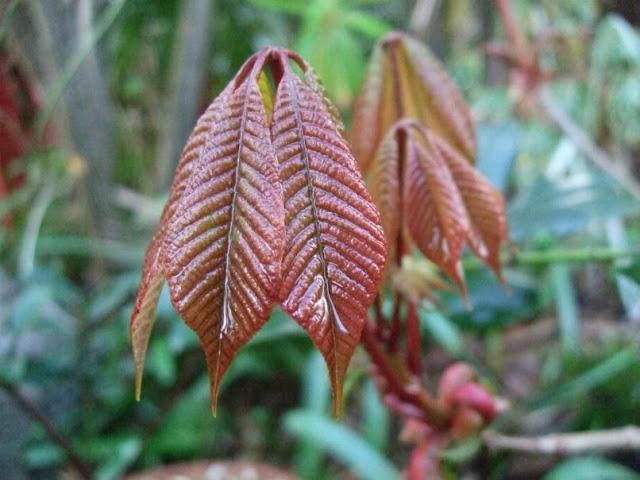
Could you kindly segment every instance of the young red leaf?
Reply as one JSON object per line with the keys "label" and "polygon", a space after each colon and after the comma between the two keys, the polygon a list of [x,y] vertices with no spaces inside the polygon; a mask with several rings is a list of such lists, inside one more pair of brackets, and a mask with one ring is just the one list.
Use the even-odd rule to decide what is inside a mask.
{"label": "young red leaf", "polygon": [[384,68],[389,61],[384,54],[382,44],[378,43],[371,54],[364,82],[355,104],[351,142],[354,154],[363,172],[367,173],[379,146],[392,124],[397,120],[397,110],[394,104],[392,78],[388,73],[388,67]]}
{"label": "young red leaf", "polygon": [[388,241],[388,252],[389,264],[395,264],[399,263],[396,258],[398,241],[401,231],[401,186],[401,177],[400,173],[401,163],[400,153],[403,131],[398,128],[391,128],[378,149],[367,175],[367,183],[372,197],[379,210],[384,232]]}
{"label": "young red leaf", "polygon": [[[235,354],[266,321],[276,300],[282,299],[285,310],[308,331],[328,363],[337,412],[340,408],[344,373],[359,338],[367,310],[377,292],[385,262],[386,246],[379,216],[346,143],[335,107],[325,98],[323,88],[304,61],[291,51],[269,48],[253,56],[203,115],[185,147],[161,222],[146,254],[142,280],[131,321],[138,390],[145,352],[161,288],[166,276],[172,303],[188,325],[198,334],[206,355],[211,378],[212,404],[214,411],[220,382]],[[264,69],[269,64],[277,89],[274,100]],[[303,79],[293,73],[288,60],[294,60],[304,71]]]}
{"label": "young red leaf", "polygon": [[403,194],[404,215],[411,238],[422,253],[441,268],[454,280],[461,290],[465,293],[464,274],[460,260],[470,228],[470,223],[463,200],[446,163],[437,150],[430,144],[426,129],[415,126],[408,131],[405,153],[406,166],[403,180],[405,187]]}
{"label": "young red leaf", "polygon": [[474,124],[470,111],[463,97],[456,84],[446,71],[441,63],[425,45],[408,36],[402,36],[402,49],[399,54],[406,59],[406,66],[408,73],[409,87],[405,97],[407,103],[415,106],[417,119],[424,125],[442,137],[466,157],[468,161],[474,162],[476,153],[476,140]]}
{"label": "young red leaf", "polygon": [[455,183],[462,197],[471,223],[468,238],[468,243],[473,252],[492,269],[500,280],[504,282],[501,271],[500,258],[500,249],[508,234],[504,200],[501,194],[456,150],[440,137],[433,133],[429,133],[430,144],[435,148],[448,165]]}
{"label": "young red leaf", "polygon": [[198,334],[207,358],[211,379],[212,407],[215,412],[220,381],[237,351],[254,335],[267,319],[273,306],[280,279],[280,262],[284,246],[284,233],[282,200],[277,170],[277,163],[270,140],[266,112],[257,82],[264,56],[259,54],[248,76],[242,82],[242,70],[232,90],[222,97],[214,110],[206,140],[200,147],[194,167],[176,211],[168,221],[165,241],[167,277],[173,304],[187,324]]}
{"label": "young red leaf", "polygon": [[167,220],[172,217],[177,207],[178,201],[182,196],[188,180],[192,174],[194,161],[199,157],[199,153],[207,138],[211,123],[222,99],[227,94],[226,90],[211,105],[198,121],[183,150],[181,158],[177,168],[177,172],[170,190],[169,198],[161,216],[160,224],[147,249],[143,265],[142,279],[136,297],[130,323],[130,331],[134,356],[136,384],[136,398],[140,399],[144,363],[148,342],[156,316],[156,310],[166,275],[165,264],[166,259],[162,258],[162,245],[165,237]]}
{"label": "young red leaf", "polygon": [[165,282],[165,274],[159,256],[163,233],[160,229],[154,236],[149,245],[144,258],[142,279],[137,294],[130,322],[130,332],[134,356],[135,370],[135,390],[136,400],[140,399],[145,356],[150,335],[156,316],[156,311],[160,295]]}
{"label": "young red leaf", "polygon": [[412,118],[440,135],[472,162],[475,158],[475,132],[471,114],[458,88],[436,57],[421,43],[400,32],[393,32],[384,37],[375,48],[370,60],[365,80],[354,109],[354,120],[352,140],[356,157],[363,171],[367,172],[380,144],[393,125],[404,118]]}
{"label": "young red leaf", "polygon": [[376,295],[384,266],[386,253],[385,241],[377,210],[366,189],[362,177],[345,141],[340,133],[341,127],[326,106],[326,101],[311,87],[292,72],[285,61],[284,71],[278,87],[272,127],[273,140],[279,162],[286,213],[286,247],[283,261],[282,306],[308,332],[326,360],[333,389],[335,413],[339,415],[342,402],[342,383],[347,366],[360,337],[367,310]]}

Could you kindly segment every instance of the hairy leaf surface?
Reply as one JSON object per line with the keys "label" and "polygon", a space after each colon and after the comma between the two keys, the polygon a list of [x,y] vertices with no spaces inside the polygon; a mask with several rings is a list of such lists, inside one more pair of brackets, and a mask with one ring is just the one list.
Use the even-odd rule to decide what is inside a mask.
{"label": "hairy leaf surface", "polygon": [[257,79],[258,71],[253,71],[234,91],[223,96],[214,110],[206,140],[200,147],[193,170],[176,210],[168,222],[165,241],[167,277],[173,304],[185,321],[198,335],[206,355],[211,377],[212,405],[214,412],[220,382],[236,352],[252,337],[268,318],[278,290],[280,275],[280,262],[284,245],[284,217],[275,156],[269,138],[266,113]]}
{"label": "hairy leaf surface", "polygon": [[359,340],[366,313],[377,292],[386,256],[385,240],[377,210],[367,191],[355,161],[340,131],[341,127],[316,91],[286,67],[277,91],[272,128],[272,137],[279,163],[286,213],[286,247],[282,266],[283,278],[281,293],[283,307],[309,334],[326,359],[334,394],[334,410],[339,413],[342,401],[342,383],[348,363]]}

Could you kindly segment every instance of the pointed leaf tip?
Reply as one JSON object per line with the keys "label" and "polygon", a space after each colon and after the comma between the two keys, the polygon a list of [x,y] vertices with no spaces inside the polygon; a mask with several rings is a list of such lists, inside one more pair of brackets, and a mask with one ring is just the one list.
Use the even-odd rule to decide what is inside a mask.
{"label": "pointed leaf tip", "polygon": [[434,149],[437,150],[447,165],[462,199],[470,221],[467,243],[475,255],[479,258],[493,271],[500,282],[504,285],[504,279],[501,268],[500,251],[508,236],[508,229],[505,202],[500,192],[454,148],[443,138],[433,132],[429,132],[429,140]]}
{"label": "pointed leaf tip", "polygon": [[136,400],[140,401],[142,385],[145,356],[152,327],[155,321],[157,307],[161,292],[165,282],[165,265],[167,261],[164,245],[168,222],[172,217],[185,190],[187,181],[190,177],[193,171],[194,160],[198,158],[199,148],[205,143],[208,132],[208,126],[214,113],[210,106],[198,121],[185,146],[176,170],[176,174],[171,186],[168,200],[163,210],[158,228],[151,241],[145,254],[142,277],[135,301],[130,323],[130,331],[135,364],[135,394]]}
{"label": "pointed leaf tip", "polygon": [[[434,149],[429,140],[426,129],[417,127],[407,130],[405,150],[406,154],[404,176],[403,209],[408,231],[419,250],[430,260],[439,266],[459,287],[463,292],[465,289],[464,274],[460,262],[461,257],[469,230],[469,219],[460,193],[448,168],[438,151]],[[419,204],[423,208],[414,208]]]}
{"label": "pointed leaf tip", "polygon": [[337,378],[331,382],[332,386],[332,406],[333,414],[336,419],[341,419],[343,414],[343,407],[344,373],[338,378]]}
{"label": "pointed leaf tip", "polygon": [[501,195],[464,157],[444,139],[415,120],[404,120],[394,124],[380,146],[369,171],[368,179],[373,196],[380,208],[382,223],[388,238],[392,245],[391,255],[396,264],[400,261],[393,249],[400,235],[407,234],[406,241],[414,244],[427,258],[438,266],[460,289],[465,305],[469,305],[461,259],[465,245],[495,272],[497,277],[503,282],[500,260],[500,250],[508,235],[504,200]]}
{"label": "pointed leaf tip", "polygon": [[162,228],[154,236],[145,254],[141,283],[138,289],[130,322],[130,333],[134,358],[135,370],[135,400],[140,401],[145,359],[149,339],[156,317],[156,311],[160,295],[165,281],[162,266],[159,249],[162,235]]}
{"label": "pointed leaf tip", "polygon": [[267,114],[258,81],[265,53],[261,54],[248,72],[243,68],[239,74],[244,79],[230,83],[235,88],[227,88],[212,104],[207,115],[199,121],[195,131],[206,131],[204,139],[183,151],[183,156],[194,158],[192,173],[186,180],[186,185],[175,214],[168,221],[164,247],[167,260],[167,279],[173,304],[189,327],[197,333],[206,356],[212,384],[213,406],[216,401],[218,386],[236,353],[265,323],[274,304],[280,281],[280,264],[284,247],[284,214],[276,160],[270,139]]}
{"label": "pointed leaf tip", "polygon": [[286,213],[286,245],[282,268],[283,276],[281,291],[283,309],[305,329],[323,355],[329,370],[333,391],[334,411],[338,416],[342,410],[342,386],[346,369],[359,340],[368,308],[375,298],[384,267],[386,255],[386,244],[377,209],[365,187],[361,174],[341,132],[339,121],[327,107],[327,101],[314,89],[289,70],[285,71],[277,90],[272,127],[272,137],[279,163]]}

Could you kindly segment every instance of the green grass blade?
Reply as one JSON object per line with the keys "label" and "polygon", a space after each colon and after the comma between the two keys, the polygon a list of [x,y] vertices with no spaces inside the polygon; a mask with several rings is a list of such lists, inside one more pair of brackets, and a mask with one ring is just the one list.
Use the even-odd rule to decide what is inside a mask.
{"label": "green grass blade", "polygon": [[394,466],[372,446],[357,434],[344,425],[314,412],[302,410],[290,412],[285,418],[285,426],[288,431],[308,441],[313,442],[337,460],[347,466],[355,473],[365,480],[377,480],[382,479],[389,480],[400,479],[400,474]]}

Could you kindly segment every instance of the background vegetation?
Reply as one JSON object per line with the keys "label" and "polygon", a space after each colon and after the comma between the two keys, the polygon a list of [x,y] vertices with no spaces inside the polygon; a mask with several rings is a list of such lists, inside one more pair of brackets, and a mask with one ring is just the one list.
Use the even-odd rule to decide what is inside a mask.
{"label": "background vegetation", "polygon": [[[607,429],[640,423],[640,43],[638,3],[621,0],[513,0],[519,28],[539,47],[541,64],[553,74],[539,90],[528,86],[488,42],[506,41],[494,1],[266,0],[80,0],[70,1],[4,0],[0,6],[0,109],[7,114],[6,90],[19,105],[15,129],[0,128],[0,219],[0,470],[2,478],[51,478],[58,475],[111,478],[177,461],[235,459],[278,465],[306,479],[393,477],[407,464],[408,447],[399,439],[399,424],[380,403],[362,352],[356,355],[347,379],[346,415],[342,423],[331,419],[329,388],[321,358],[295,324],[279,311],[234,362],[224,382],[216,419],[211,416],[205,363],[195,335],[179,320],[164,291],[149,349],[142,402],[135,403],[128,323],[145,245],[156,225],[179,153],[195,119],[250,54],[269,43],[296,48],[313,66],[348,123],[374,41],[390,29],[408,30],[431,45],[461,87],[474,112],[479,132],[479,168],[507,197],[513,251],[504,253],[508,292],[470,257],[465,263],[472,310],[466,310],[456,289],[438,293],[437,307],[422,313],[421,326],[428,342],[427,376],[434,380],[452,360],[470,361],[482,374],[489,388],[512,403],[491,429],[520,436]],[[443,452],[454,478],[640,479],[640,454],[632,449],[569,457],[493,449],[485,436]]]}

